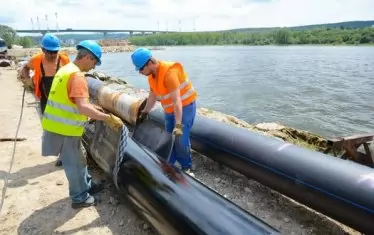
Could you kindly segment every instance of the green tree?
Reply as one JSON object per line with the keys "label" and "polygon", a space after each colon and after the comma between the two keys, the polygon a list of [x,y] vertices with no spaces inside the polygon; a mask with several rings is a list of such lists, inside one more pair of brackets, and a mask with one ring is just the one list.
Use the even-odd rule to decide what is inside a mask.
{"label": "green tree", "polygon": [[34,45],[35,45],[34,41],[30,38],[32,37],[19,37],[17,41],[17,45],[18,44],[24,47],[25,48],[29,48],[33,46]]}
{"label": "green tree", "polygon": [[129,38],[131,43],[138,46],[164,45],[168,46],[173,45],[223,45],[227,44],[256,45],[267,45],[276,44],[280,45],[297,44],[370,44],[374,44],[374,28],[370,27],[357,29],[339,28],[325,28],[321,27],[312,29],[299,30],[281,29],[266,31],[246,31],[234,32],[230,31],[220,32],[192,32],[188,33],[184,32],[178,33],[163,33],[146,36],[137,36]]}
{"label": "green tree", "polygon": [[290,44],[291,42],[291,33],[287,30],[279,30],[274,33],[274,40],[276,44],[285,45]]}

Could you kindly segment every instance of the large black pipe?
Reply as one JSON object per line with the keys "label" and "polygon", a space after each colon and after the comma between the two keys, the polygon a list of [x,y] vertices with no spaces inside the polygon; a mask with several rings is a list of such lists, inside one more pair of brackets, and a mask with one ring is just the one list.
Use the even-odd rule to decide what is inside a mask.
{"label": "large black pipe", "polygon": [[[234,170],[243,174],[291,198],[363,233],[374,234],[374,169],[349,161],[336,158],[321,153],[298,147],[274,138],[261,135],[243,128],[236,127],[198,115],[197,116],[191,134],[192,148],[214,160],[223,164]],[[164,129],[164,115],[162,109],[156,109],[149,114],[150,119],[157,126]]]}
{"label": "large black pipe", "polygon": [[[110,129],[102,122],[96,122],[87,126],[83,140],[87,151],[103,170],[113,176],[114,182],[121,193],[127,197],[137,209],[159,234],[172,235],[214,234],[237,235],[260,234],[279,234],[279,232],[259,219],[247,212],[177,169],[168,165],[152,151],[129,136],[129,130],[125,127],[120,135]],[[168,140],[171,136],[164,136]]]}

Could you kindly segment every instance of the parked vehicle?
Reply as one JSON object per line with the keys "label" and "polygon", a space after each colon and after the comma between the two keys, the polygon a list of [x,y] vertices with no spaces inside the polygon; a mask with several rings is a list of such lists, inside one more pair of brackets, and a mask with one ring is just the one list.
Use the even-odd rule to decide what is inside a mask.
{"label": "parked vehicle", "polygon": [[8,48],[5,41],[1,38],[0,39],[0,54],[6,54],[8,49]]}

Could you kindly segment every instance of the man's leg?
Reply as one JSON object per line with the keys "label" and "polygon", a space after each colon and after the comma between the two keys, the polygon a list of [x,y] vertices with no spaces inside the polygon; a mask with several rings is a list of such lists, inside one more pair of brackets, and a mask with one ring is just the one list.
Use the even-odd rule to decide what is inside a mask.
{"label": "man's leg", "polygon": [[89,174],[88,174],[86,157],[84,155],[81,148],[81,142],[80,137],[65,137],[64,143],[61,151],[60,158],[62,162],[65,173],[69,183],[69,194],[71,198],[72,202],[72,207],[75,208],[86,207],[96,205],[96,201],[88,192],[91,186],[91,178]]}
{"label": "man's leg", "polygon": [[[40,119],[44,118],[43,117],[44,112],[46,107],[47,102],[47,98],[44,98],[46,97],[42,95],[41,100],[40,98],[40,103],[39,108],[40,106],[40,111],[39,116],[40,114]],[[61,161],[59,156],[57,156],[57,160],[56,161],[55,166],[57,166],[57,167],[62,165],[62,161]]]}
{"label": "man's leg", "polygon": [[[175,119],[173,114],[166,114],[165,112],[165,128],[167,132],[172,133],[173,130],[175,125]],[[176,152],[175,147],[173,144],[172,149],[171,155],[168,162],[168,163],[174,165],[176,161]]]}
{"label": "man's leg", "polygon": [[192,159],[191,148],[190,137],[189,137],[191,129],[193,125],[196,113],[196,103],[194,102],[189,105],[183,107],[182,119],[183,129],[183,135],[178,138],[176,138],[175,148],[177,157],[176,156],[177,161],[181,164],[182,168],[182,170],[189,171],[191,170],[192,164]]}

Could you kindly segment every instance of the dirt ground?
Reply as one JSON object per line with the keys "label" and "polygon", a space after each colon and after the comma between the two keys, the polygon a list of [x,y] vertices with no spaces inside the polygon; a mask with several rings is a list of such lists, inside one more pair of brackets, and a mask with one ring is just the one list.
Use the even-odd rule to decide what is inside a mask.
{"label": "dirt ground", "polygon": [[[18,137],[27,139],[23,141],[17,142],[14,163],[9,179],[9,183],[0,217],[0,235],[7,235],[20,234],[18,235],[68,234],[152,234],[148,226],[132,210],[125,202],[120,201],[110,180],[106,179],[105,190],[99,194],[101,201],[96,207],[75,210],[70,207],[70,201],[68,197],[68,184],[62,168],[54,166],[56,157],[41,157],[41,132],[40,120],[35,105],[26,105],[36,100],[30,93],[26,93],[23,117]],[[2,122],[0,128],[0,138],[14,138],[20,113],[22,94],[22,84],[16,80],[16,71],[3,68],[0,68],[0,93],[2,97],[0,101],[0,118]],[[3,189],[5,175],[9,168],[13,146],[13,142],[0,142],[0,188]],[[105,177],[99,173],[93,175],[96,179]]]}
{"label": "dirt ground", "polygon": [[[41,145],[41,133],[40,120],[35,105],[27,105],[27,102],[35,102],[32,94],[26,93],[25,106],[22,123],[18,137],[27,139],[18,143],[13,168],[10,175],[9,184],[3,208],[0,215],[0,234],[123,234],[135,235],[154,234],[150,228],[131,208],[126,202],[120,200],[110,179],[108,179],[91,162],[90,169],[95,169],[93,176],[97,179],[105,180],[105,189],[100,193],[101,203],[94,207],[75,210],[70,207],[70,201],[68,197],[68,184],[62,168],[54,167],[55,157],[43,158],[40,153]],[[193,158],[196,178],[226,197],[278,229],[284,234],[361,234],[304,207],[256,182],[217,164],[211,160],[196,153]],[[20,112],[22,93],[22,84],[16,80],[16,70],[0,68],[0,93],[3,97],[0,101],[0,116],[2,123],[0,130],[0,138],[14,137]],[[12,154],[13,142],[0,142],[0,178],[0,188],[3,189],[5,175],[8,170]]]}

